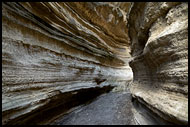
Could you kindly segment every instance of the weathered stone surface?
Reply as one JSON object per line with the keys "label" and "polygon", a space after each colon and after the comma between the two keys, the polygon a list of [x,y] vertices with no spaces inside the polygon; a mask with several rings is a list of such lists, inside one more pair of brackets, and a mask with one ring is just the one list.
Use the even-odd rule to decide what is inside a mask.
{"label": "weathered stone surface", "polygon": [[129,21],[129,32],[131,40],[132,46],[132,52],[133,60],[129,63],[132,68],[134,76],[134,80],[131,86],[131,91],[133,96],[139,101],[144,104],[154,112],[166,120],[173,123],[178,124],[187,124],[188,120],[188,64],[188,3],[167,3],[142,3],[134,4],[130,14]]}
{"label": "weathered stone surface", "polygon": [[[188,120],[188,57],[187,59],[188,51],[188,7],[187,3],[175,2],[160,2],[156,3],[150,2],[147,3],[97,2],[18,2],[4,2],[2,5],[2,118],[3,124],[26,124],[32,121],[36,124],[47,123],[52,117],[56,117],[56,113],[60,110],[64,112],[72,106],[76,106],[86,101],[91,98],[111,89],[112,87],[117,86],[113,91],[119,91],[128,89],[127,81],[134,80],[130,85],[130,90],[133,97],[151,111],[170,123],[177,124],[187,124]],[[45,118],[39,123],[38,122],[39,118]]]}
{"label": "weathered stone surface", "polygon": [[131,97],[129,91],[128,93],[114,92],[110,92],[106,94],[104,94],[98,97],[92,102],[87,105],[83,105],[80,107],[79,107],[70,113],[57,119],[50,124],[53,125],[136,125],[135,121],[133,118],[132,107]]}
{"label": "weathered stone surface", "polygon": [[[129,50],[128,32],[126,28],[126,14],[129,9],[130,3],[70,3],[58,2],[43,3],[37,2],[27,3],[23,2],[19,3],[9,3],[7,2],[2,4],[2,106],[3,124],[19,124],[23,123],[32,116],[32,114],[43,110],[44,108],[51,107],[58,105],[61,99],[72,100],[73,96],[64,93],[72,92],[76,94],[85,89],[98,88],[104,89],[104,86],[115,86],[119,84],[124,84],[132,78],[132,72],[129,66],[128,67]],[[58,101],[52,102],[52,100],[56,100],[56,97]],[[69,96],[64,98],[62,95]]]}

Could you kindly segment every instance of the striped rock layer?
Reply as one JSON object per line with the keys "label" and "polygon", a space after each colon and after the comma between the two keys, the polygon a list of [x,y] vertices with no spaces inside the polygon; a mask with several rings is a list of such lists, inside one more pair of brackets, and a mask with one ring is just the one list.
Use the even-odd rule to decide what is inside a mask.
{"label": "striped rock layer", "polygon": [[[81,3],[47,2],[43,3],[39,2],[33,2],[29,3],[25,2],[15,3],[9,3],[7,2],[2,4],[2,106],[3,124],[39,124],[39,121],[34,123],[34,118],[39,118],[36,115],[45,110],[61,105],[64,110],[64,105],[75,105],[74,104],[78,100],[71,101],[75,96],[85,92],[80,92],[80,91],[108,89],[108,87],[112,87],[121,84],[126,84],[127,81],[132,79],[132,69],[128,66],[129,50],[129,42],[128,31],[126,28],[126,14],[130,8],[130,3]],[[80,97],[81,98],[87,98],[89,93],[88,94]],[[46,118],[48,115],[42,117]]]}
{"label": "striped rock layer", "polygon": [[52,118],[55,114],[51,113],[62,109],[65,113],[71,106],[75,106],[84,101],[91,96],[104,92],[115,86],[124,85],[133,78],[133,82],[130,86],[132,96],[147,107],[154,113],[165,120],[175,124],[187,124],[188,120],[188,66],[188,56],[188,7],[187,3],[174,2],[146,3],[114,2],[14,2],[4,2],[2,5],[2,120],[3,124],[42,124],[50,122]]}
{"label": "striped rock layer", "polygon": [[129,29],[129,34],[131,38],[132,59],[129,63],[133,71],[134,78],[131,87],[132,96],[145,105],[150,109],[156,114],[162,118],[172,123],[177,124],[188,124],[188,3],[173,3],[169,2],[167,3],[135,3],[131,11],[129,21],[130,26]]}

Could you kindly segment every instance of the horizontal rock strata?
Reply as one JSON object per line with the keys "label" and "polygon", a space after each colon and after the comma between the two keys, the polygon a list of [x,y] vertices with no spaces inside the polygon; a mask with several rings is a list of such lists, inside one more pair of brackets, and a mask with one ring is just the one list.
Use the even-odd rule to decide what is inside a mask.
{"label": "horizontal rock strata", "polygon": [[163,118],[168,121],[175,124],[188,124],[188,65],[188,10],[188,3],[175,3],[165,2],[163,3],[135,3],[133,6],[129,15],[129,33],[131,40],[132,51],[131,52],[133,58],[130,62],[130,66],[132,67],[134,78],[133,84],[131,86],[131,90],[133,97],[137,99],[140,102],[144,104],[155,113]]}
{"label": "horizontal rock strata", "polygon": [[[187,3],[179,2],[149,2],[145,3],[139,2],[135,3],[127,2],[3,2],[2,5],[2,120],[3,124],[33,124],[44,124],[51,120],[50,116],[54,119],[59,111],[66,112],[73,106],[79,105],[115,87],[114,91],[125,88],[126,90],[126,82],[133,78],[133,82],[130,85],[130,90],[135,101],[152,112],[169,123],[174,124],[188,124],[188,36],[188,7]],[[44,118],[40,123],[38,118]]]}
{"label": "horizontal rock strata", "polygon": [[[44,3],[38,2],[26,3],[28,2],[13,3],[6,2],[2,4],[2,118],[3,124],[26,124],[32,116],[32,113],[40,112],[49,106],[50,107],[55,107],[63,101],[64,103],[77,101],[77,98],[73,101],[73,96],[70,96],[71,93],[84,93],[79,91],[90,89],[94,89],[98,90],[108,88],[105,86],[110,86],[110,87],[125,83],[132,78],[132,71],[128,65],[129,51],[128,32],[125,26],[126,22],[126,14],[130,8],[130,3],[83,3],[46,2]],[[83,98],[90,95],[88,93],[84,96],[76,95]],[[66,97],[65,93],[70,93],[68,97]]]}

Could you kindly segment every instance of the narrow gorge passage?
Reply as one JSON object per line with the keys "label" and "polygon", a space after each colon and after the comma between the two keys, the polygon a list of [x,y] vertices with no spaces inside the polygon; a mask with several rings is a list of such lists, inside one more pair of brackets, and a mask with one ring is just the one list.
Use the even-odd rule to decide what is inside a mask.
{"label": "narrow gorge passage", "polygon": [[26,125],[30,124],[35,125],[76,125],[80,124],[91,125],[152,125],[178,124],[188,125],[188,3],[184,2],[87,2],[2,2],[2,121],[3,125]]}
{"label": "narrow gorge passage", "polygon": [[129,92],[111,92],[101,95],[91,102],[86,105],[79,107],[70,113],[64,116],[57,119],[53,122],[50,124],[55,125],[137,125],[135,124],[139,125],[135,121],[132,110],[131,96]]}
{"label": "narrow gorge passage", "polygon": [[91,101],[80,106],[75,108],[66,114],[62,115],[51,121],[51,125],[171,125],[173,124],[166,121],[154,114],[154,116],[151,111],[148,110],[144,107],[139,106],[138,102],[133,103],[131,100],[132,100],[131,94],[129,90],[124,90],[124,89],[120,91],[117,91],[114,90],[99,96]]}

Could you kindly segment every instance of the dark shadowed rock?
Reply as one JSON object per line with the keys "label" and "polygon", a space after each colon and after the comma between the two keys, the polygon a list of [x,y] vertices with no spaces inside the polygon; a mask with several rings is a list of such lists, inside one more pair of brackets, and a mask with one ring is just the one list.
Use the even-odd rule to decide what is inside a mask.
{"label": "dark shadowed rock", "polygon": [[[82,109],[79,113],[74,112],[68,115],[60,124],[82,124],[82,118],[84,124],[134,124],[133,117],[142,124],[161,124],[154,119],[160,119],[171,124],[188,124],[188,34],[188,4],[181,2],[140,2],[136,3],[130,2],[3,2],[2,5],[2,124],[50,124],[52,120],[60,117],[59,114],[65,114],[76,107],[89,101],[104,93],[109,91],[114,87],[113,91],[119,91],[123,89],[131,91],[134,103],[139,103],[136,107],[138,111],[142,113],[146,107],[148,112],[144,117],[132,111],[131,99],[127,93],[123,94],[117,94],[111,93],[101,97]],[[93,115],[89,116],[91,123],[84,117],[92,111],[97,118],[93,120]],[[99,117],[102,113],[106,115]],[[77,118],[75,123],[71,122]],[[151,119],[152,115],[156,117]],[[133,79],[130,83],[127,82]]]}

